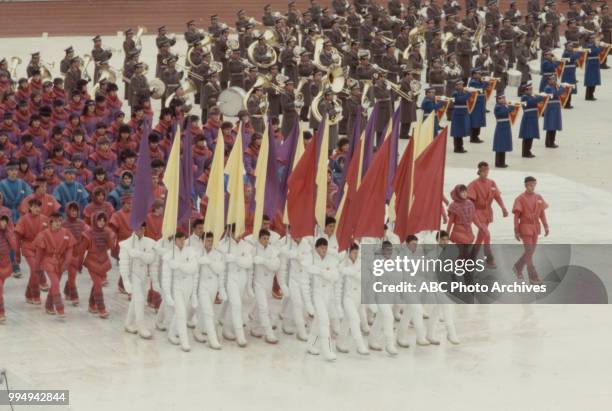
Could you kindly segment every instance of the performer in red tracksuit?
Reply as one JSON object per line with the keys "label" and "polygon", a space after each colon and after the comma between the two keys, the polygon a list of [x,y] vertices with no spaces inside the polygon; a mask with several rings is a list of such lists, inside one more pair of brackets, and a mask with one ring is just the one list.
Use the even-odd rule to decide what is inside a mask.
{"label": "performer in red tracksuit", "polygon": [[[148,213],[146,219],[145,236],[151,238],[157,242],[162,236],[161,232],[163,220],[164,208],[164,202],[160,200],[155,200],[152,206],[151,212]],[[160,293],[154,290],[151,283],[147,296],[147,302],[148,306],[156,310],[158,310],[161,304],[162,298]]]}
{"label": "performer in red tracksuit", "polygon": [[0,324],[5,322],[5,312],[3,296],[4,281],[12,275],[12,264],[10,255],[16,248],[16,241],[13,227],[9,223],[9,217],[6,215],[1,215],[0,218]]}
{"label": "performer in red tracksuit", "polygon": [[537,244],[538,238],[541,232],[541,224],[544,228],[546,237],[549,233],[549,228],[546,217],[545,211],[548,207],[542,196],[535,193],[535,189],[537,182],[534,177],[529,176],[524,179],[526,191],[518,196],[515,200],[512,211],[514,215],[514,225],[515,237],[518,241],[522,241],[524,246],[524,252],[514,265],[513,269],[518,279],[523,281],[524,277],[522,272],[526,264],[531,285],[532,284],[543,284],[533,264],[533,257]]}
{"label": "performer in red tracksuit", "polygon": [[79,298],[76,283],[76,278],[79,267],[79,259],[81,254],[82,244],[82,234],[88,229],[88,225],[83,220],[79,218],[80,212],[79,205],[74,202],[67,204],[66,211],[66,218],[64,221],[62,226],[70,231],[75,240],[76,244],[73,251],[72,258],[68,266],[68,278],[64,288],[64,296],[66,300],[71,302],[73,306],[77,306],[79,303]]}
{"label": "performer in red tracksuit", "polygon": [[21,260],[21,256],[25,257],[30,270],[29,280],[25,294],[27,303],[38,305],[40,302],[40,292],[42,288],[44,292],[48,287],[43,288],[40,283],[41,276],[36,261],[36,249],[34,243],[37,235],[42,231],[48,227],[48,218],[40,213],[41,207],[41,203],[39,199],[34,198],[30,200],[28,213],[20,217],[16,225],[15,230],[17,243],[16,250],[16,263],[19,264]]}
{"label": "performer in red tracksuit", "polygon": [[108,222],[108,217],[103,211],[94,216],[92,226],[87,230],[83,234],[82,240],[83,248],[79,266],[79,272],[84,265],[88,270],[93,283],[89,301],[89,312],[93,314],[99,314],[101,318],[108,318],[108,312],[105,306],[102,287],[107,273],[111,268],[111,262],[107,252],[117,246],[116,236],[113,231],[107,226]]}
{"label": "performer in red tracksuit", "polygon": [[62,227],[62,218],[60,213],[53,213],[49,218],[49,227],[38,233],[34,244],[36,248],[36,257],[37,265],[41,271],[45,272],[49,278],[50,286],[45,305],[47,314],[64,316],[64,306],[60,289],[60,281],[62,273],[67,270],[72,259],[74,247],[76,243],[74,238],[69,230]]}

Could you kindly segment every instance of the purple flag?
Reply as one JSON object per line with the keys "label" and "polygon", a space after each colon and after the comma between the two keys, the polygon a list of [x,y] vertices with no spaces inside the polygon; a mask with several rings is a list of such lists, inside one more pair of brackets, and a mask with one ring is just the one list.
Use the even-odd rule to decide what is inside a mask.
{"label": "purple flag", "polygon": [[387,193],[386,198],[387,202],[390,200],[393,193],[393,181],[396,171],[398,164],[398,144],[401,121],[401,104],[396,110],[393,115],[392,126],[392,131],[390,145],[390,153],[388,173],[387,184]]}
{"label": "purple flag", "polygon": [[179,184],[179,199],[178,220],[179,224],[190,218],[192,207],[192,194],[194,187],[193,167],[192,146],[191,118],[188,119],[184,132],[184,137],[182,140],[182,149],[180,165]]}
{"label": "purple flag", "polygon": [[374,106],[369,119],[368,120],[365,130],[364,150],[362,168],[362,179],[363,179],[372,160],[373,153],[373,149],[376,133],[376,128],[378,108],[378,102]]}
{"label": "purple flag", "polygon": [[278,207],[284,207],[288,186],[288,179],[292,169],[298,142],[299,140],[299,126],[298,122],[295,122],[294,126],[282,144],[278,144],[275,148],[277,156],[277,162],[278,172],[276,173],[279,177],[279,182]]}
{"label": "purple flag", "polygon": [[271,124],[269,120],[268,127],[268,134],[269,146],[267,166],[265,187],[264,212],[270,219],[273,219],[280,206],[279,200],[280,198],[280,184],[278,170],[276,143]]}
{"label": "purple flag", "polygon": [[133,201],[129,223],[130,229],[134,231],[141,227],[143,222],[145,222],[148,213],[154,201],[151,162],[148,140],[151,128],[150,121],[146,119],[144,121],[141,141],[140,141],[138,157],[136,168]]}

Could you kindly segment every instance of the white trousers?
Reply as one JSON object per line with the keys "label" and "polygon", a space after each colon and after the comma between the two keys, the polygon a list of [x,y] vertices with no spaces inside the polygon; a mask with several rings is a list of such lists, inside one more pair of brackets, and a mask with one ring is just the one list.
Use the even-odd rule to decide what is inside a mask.
{"label": "white trousers", "polygon": [[214,275],[201,275],[198,293],[198,301],[199,305],[196,313],[197,321],[195,330],[199,333],[205,332],[207,335],[211,345],[219,345],[218,340],[214,310],[214,304],[218,288],[218,277]]}
{"label": "white trousers", "polygon": [[192,292],[192,282],[191,278],[180,278],[175,276],[173,280],[173,290],[172,294],[174,301],[174,315],[173,315],[169,330],[170,335],[174,336],[178,335],[180,342],[182,346],[189,346],[189,341],[187,327],[187,310],[189,305]]}
{"label": "white trousers", "polygon": [[255,274],[254,283],[254,291],[256,303],[252,315],[253,319],[255,320],[253,326],[256,332],[262,332],[267,335],[273,334],[272,324],[270,318],[269,301],[273,284],[274,273],[260,273]]}
{"label": "white trousers", "polygon": [[144,278],[134,273],[131,277],[132,292],[125,324],[128,328],[135,328],[139,331],[145,330],[144,319],[144,310],[146,302],[146,295],[148,291],[148,280],[145,275]]}
{"label": "white trousers", "polygon": [[223,323],[223,328],[230,335],[235,335],[236,338],[240,340],[245,340],[243,325],[243,316],[242,312],[243,308],[243,296],[245,292],[247,280],[247,272],[233,272],[228,275],[227,284],[227,289],[229,310],[225,310],[225,317]]}

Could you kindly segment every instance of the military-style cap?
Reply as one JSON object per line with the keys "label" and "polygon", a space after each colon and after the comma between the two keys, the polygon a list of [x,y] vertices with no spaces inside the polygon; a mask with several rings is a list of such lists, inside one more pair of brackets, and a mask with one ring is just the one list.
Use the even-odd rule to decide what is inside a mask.
{"label": "military-style cap", "polygon": [[272,9],[271,8],[271,4],[267,4],[265,5],[264,5],[263,9],[266,10]]}
{"label": "military-style cap", "polygon": [[1,60],[0,58],[0,65],[2,65],[7,64],[7,62],[6,58],[2,58]]}
{"label": "military-style cap", "polygon": [[333,93],[332,89],[328,88],[326,90],[325,88],[324,95],[329,95],[333,94]]}
{"label": "military-style cap", "polygon": [[124,33],[126,36],[130,34],[133,34],[134,32],[132,28],[128,28]]}
{"label": "military-style cap", "polygon": [[101,37],[100,35],[96,35],[92,40],[94,42],[96,42],[101,41]]}
{"label": "military-style cap", "polygon": [[34,57],[40,57],[40,52],[36,51],[38,52],[35,52],[31,53],[31,56]]}
{"label": "military-style cap", "polygon": [[67,54],[69,54],[74,52],[74,48],[71,46],[67,48],[66,47],[65,52]]}
{"label": "military-style cap", "polygon": [[195,20],[191,19],[193,20],[189,20],[186,24],[188,26],[194,24],[195,24]]}
{"label": "military-style cap", "polygon": [[247,14],[246,13],[244,9],[241,9],[237,11],[237,15],[239,16]]}
{"label": "military-style cap", "polygon": [[216,14],[214,14],[210,16],[211,21],[212,20],[215,19],[218,19],[218,15]]}
{"label": "military-style cap", "polygon": [[161,25],[163,26],[158,27],[158,32],[166,29],[166,25]]}

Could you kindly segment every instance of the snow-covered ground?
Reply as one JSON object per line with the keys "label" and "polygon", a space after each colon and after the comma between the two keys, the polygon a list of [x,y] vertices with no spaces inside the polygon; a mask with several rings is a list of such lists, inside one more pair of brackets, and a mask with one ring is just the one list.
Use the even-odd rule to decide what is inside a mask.
{"label": "snow-covered ground", "polygon": [[[153,340],[146,341],[122,331],[128,300],[116,291],[117,270],[113,268],[105,295],[111,316],[107,321],[91,316],[84,305],[77,308],[68,307],[65,321],[45,315],[42,308],[25,304],[24,293],[27,277],[7,280],[5,287],[7,323],[0,326],[0,368],[7,368],[11,388],[70,389],[72,410],[152,410],[317,409],[352,410],[425,408],[430,409],[477,410],[485,409],[604,410],[612,409],[611,370],[612,309],[609,305],[597,306],[536,305],[461,306],[456,309],[457,328],[463,344],[404,348],[395,359],[376,352],[365,358],[355,354],[341,355],[333,365],[306,353],[306,344],[284,335],[275,347],[251,337],[245,350],[228,341],[220,352],[194,342],[191,353],[184,353],[167,341],[164,334],[155,331]],[[612,134],[609,123],[612,104],[612,70],[602,72],[604,86],[597,89],[597,102],[584,102],[584,88],[572,102],[576,109],[563,111],[564,130],[558,136],[559,149],[544,149],[542,140],[534,144],[535,159],[520,158],[520,141],[514,139],[515,151],[508,156],[509,169],[492,171],[508,208],[523,188],[522,180],[527,174],[538,177],[538,190],[551,206],[547,212],[552,234],[542,242],[561,244],[582,243],[612,243],[612,184],[608,181],[612,171]],[[23,75],[29,52],[40,50],[44,60],[54,60],[71,44],[79,54],[91,52],[91,38],[12,39],[0,41],[0,57],[20,56],[24,61],[17,75]],[[492,141],[494,116],[488,114],[489,127],[483,130],[484,145],[466,144],[468,154],[456,155],[449,148],[446,193],[456,184],[470,182],[475,176],[475,165],[483,159],[493,164]],[[494,242],[513,242],[512,221],[497,210],[492,228]],[[145,37],[143,58],[154,71],[155,63],[153,37]],[[82,302],[86,302],[91,282],[86,272],[77,279]],[[110,47],[121,48],[121,40],[116,37],[103,39]],[[112,65],[121,68],[123,55],[113,56]],[[153,312],[147,309],[147,322],[153,328]],[[515,101],[515,89],[509,88],[506,94]],[[177,50],[184,50],[182,39]]]}

